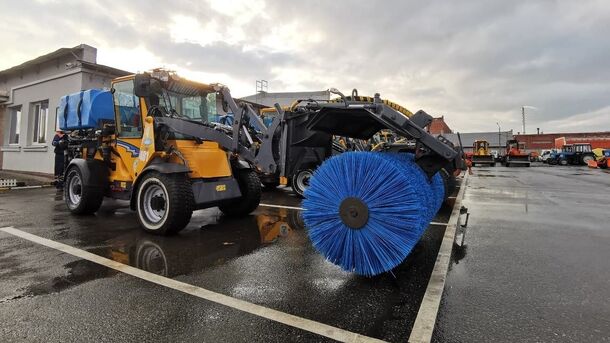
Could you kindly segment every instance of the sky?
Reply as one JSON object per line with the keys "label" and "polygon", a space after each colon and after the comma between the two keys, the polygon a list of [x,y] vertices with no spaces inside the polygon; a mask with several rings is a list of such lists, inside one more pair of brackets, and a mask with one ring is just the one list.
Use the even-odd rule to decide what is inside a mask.
{"label": "sky", "polygon": [[521,107],[526,106],[526,133],[534,133],[538,127],[544,132],[610,131],[610,1],[508,1],[504,0],[432,1],[391,0],[385,1],[174,0],[86,1],[22,0],[18,1],[0,0],[0,29],[3,46],[0,56],[0,71],[63,47],[72,47],[82,43],[98,48],[98,63],[134,72],[165,66],[182,76],[206,83],[220,82],[230,87],[235,97],[254,94],[256,80],[268,80],[270,92],[320,90],[335,87],[347,94],[356,87],[361,95],[380,93],[382,98],[394,100],[414,112],[421,109],[434,116],[442,116],[455,131],[494,131],[499,129],[521,131]]}

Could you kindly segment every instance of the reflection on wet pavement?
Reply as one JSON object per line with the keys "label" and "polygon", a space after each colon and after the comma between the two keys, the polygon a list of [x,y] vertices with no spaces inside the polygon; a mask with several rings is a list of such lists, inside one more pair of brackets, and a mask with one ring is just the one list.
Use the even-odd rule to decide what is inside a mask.
{"label": "reflection on wet pavement", "polygon": [[[393,271],[373,278],[366,278],[347,273],[325,260],[310,244],[299,210],[261,206],[250,216],[243,218],[228,218],[215,208],[195,212],[189,225],[179,235],[168,237],[150,235],[140,229],[135,215],[124,201],[105,201],[100,211],[91,216],[73,216],[67,212],[60,193],[48,189],[41,191],[29,191],[0,195],[0,220],[34,234],[70,245],[128,265],[241,299],[371,336],[393,341],[404,341],[408,336],[428,281],[444,231],[443,226],[436,226],[426,232],[409,257]],[[93,295],[107,282],[115,282],[121,274],[95,264],[52,251],[29,246],[36,254],[10,260],[0,258],[0,264],[9,264],[15,268],[14,274],[20,280],[7,298],[10,304],[21,298],[37,299],[42,294],[64,294],[66,290],[87,287]],[[301,200],[280,189],[263,195],[263,203],[298,207]],[[0,247],[19,256],[21,242],[10,244],[0,236]],[[435,222],[446,222],[451,211],[451,205],[444,205]],[[40,272],[48,261],[65,260],[54,269]],[[137,295],[140,290],[121,287],[118,292]]]}

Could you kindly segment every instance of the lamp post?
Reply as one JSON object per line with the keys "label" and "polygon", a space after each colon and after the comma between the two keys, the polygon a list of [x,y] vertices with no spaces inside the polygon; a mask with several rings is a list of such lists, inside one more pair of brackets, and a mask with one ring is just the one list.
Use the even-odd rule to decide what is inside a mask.
{"label": "lamp post", "polygon": [[498,127],[498,152],[499,154],[502,145],[501,144],[501,128],[498,122],[496,123]]}

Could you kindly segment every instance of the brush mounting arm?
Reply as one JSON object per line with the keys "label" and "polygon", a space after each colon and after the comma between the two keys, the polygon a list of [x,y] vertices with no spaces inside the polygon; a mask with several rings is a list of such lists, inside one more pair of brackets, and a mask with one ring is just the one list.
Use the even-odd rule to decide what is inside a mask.
{"label": "brush mounting arm", "polygon": [[370,139],[374,134],[383,129],[388,129],[405,138],[416,141],[416,160],[419,166],[430,176],[448,164],[454,164],[458,153],[445,140],[435,138],[422,128],[432,120],[430,115],[420,110],[410,118],[383,103],[376,96],[376,101],[372,103],[361,103],[357,102],[337,103],[309,104],[307,108],[313,113],[308,129],[325,132],[330,134],[365,140]]}

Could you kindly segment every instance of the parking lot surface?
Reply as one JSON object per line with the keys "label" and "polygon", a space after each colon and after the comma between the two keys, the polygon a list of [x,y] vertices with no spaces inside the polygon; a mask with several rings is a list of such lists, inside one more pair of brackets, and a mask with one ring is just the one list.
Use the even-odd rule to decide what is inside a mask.
{"label": "parking lot surface", "polygon": [[433,338],[435,342],[604,342],[610,340],[610,238],[609,204],[610,174],[606,171],[589,169],[585,167],[555,167],[542,166],[527,168],[475,168],[465,193],[464,204],[471,212],[465,249],[454,249],[453,263],[448,275]]}
{"label": "parking lot surface", "polygon": [[[69,215],[60,193],[48,188],[4,192],[0,196],[0,227],[11,226],[23,232],[87,252],[193,286],[368,337],[398,342],[407,340],[428,282],[445,229],[444,225],[432,225],[406,261],[392,272],[373,278],[360,277],[343,271],[325,260],[311,246],[299,215],[300,200],[284,189],[264,194],[263,205],[254,214],[242,219],[227,219],[215,208],[196,212],[189,226],[175,237],[162,237],[146,234],[139,228],[135,214],[125,207],[125,203],[107,201],[96,215],[82,217]],[[187,294],[4,232],[0,232],[0,341],[207,341],[211,342],[296,341],[312,342],[331,341],[327,337]],[[447,222],[452,207],[445,205],[434,220],[439,223]]]}

